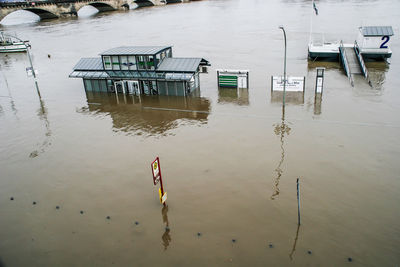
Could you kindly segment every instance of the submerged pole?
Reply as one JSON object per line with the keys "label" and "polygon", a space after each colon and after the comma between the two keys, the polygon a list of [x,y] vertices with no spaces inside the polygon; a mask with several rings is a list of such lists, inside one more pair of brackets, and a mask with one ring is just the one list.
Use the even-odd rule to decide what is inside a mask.
{"label": "submerged pole", "polygon": [[300,210],[300,201],[299,186],[299,178],[297,178],[297,195],[298,211],[298,225],[302,224],[301,223]]}
{"label": "submerged pole", "polygon": [[32,72],[32,74],[34,78],[35,86],[39,97],[41,100],[41,95],[39,89],[36,76],[35,69],[34,69],[31,57],[31,55],[29,51],[29,47],[26,43],[26,42],[16,36],[7,34],[9,36],[16,39],[24,44],[25,48],[26,48],[27,54],[29,61]]}
{"label": "submerged pole", "polygon": [[283,100],[282,98],[283,104],[283,110],[285,106],[285,101],[286,85],[286,59],[287,47],[286,34],[285,30],[283,26],[279,26],[279,30],[280,29],[283,31],[284,37],[285,50],[284,51],[284,75],[283,80],[284,78],[283,91]]}

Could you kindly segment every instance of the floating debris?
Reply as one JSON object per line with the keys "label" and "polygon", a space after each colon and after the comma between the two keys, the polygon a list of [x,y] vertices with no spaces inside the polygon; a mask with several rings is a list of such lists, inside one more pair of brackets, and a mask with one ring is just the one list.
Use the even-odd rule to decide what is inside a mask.
{"label": "floating debris", "polygon": [[269,248],[274,248],[274,246],[271,242],[269,245]]}
{"label": "floating debris", "polygon": [[312,253],[312,251],[308,250],[307,253],[311,255]]}
{"label": "floating debris", "polygon": [[106,219],[109,220],[112,218],[109,216],[107,216]]}
{"label": "floating debris", "polygon": [[232,239],[232,243],[236,243],[236,239]]}
{"label": "floating debris", "polygon": [[84,210],[83,212],[81,209],[80,214],[84,214]]}
{"label": "floating debris", "polygon": [[31,204],[36,205],[37,203],[35,201]]}
{"label": "floating debris", "polygon": [[199,237],[202,235],[199,231],[197,234],[198,238]]}
{"label": "floating debris", "polygon": [[11,197],[10,200],[13,201],[14,199],[15,198]]}
{"label": "floating debris", "polygon": [[135,225],[139,225],[139,222],[137,221],[135,221]]}
{"label": "floating debris", "polygon": [[56,206],[57,211],[59,209],[61,208],[58,206]]}
{"label": "floating debris", "polygon": [[166,227],[165,228],[166,231],[170,231],[170,229],[168,226]]}
{"label": "floating debris", "polygon": [[348,258],[348,262],[352,262],[353,259],[350,257]]}

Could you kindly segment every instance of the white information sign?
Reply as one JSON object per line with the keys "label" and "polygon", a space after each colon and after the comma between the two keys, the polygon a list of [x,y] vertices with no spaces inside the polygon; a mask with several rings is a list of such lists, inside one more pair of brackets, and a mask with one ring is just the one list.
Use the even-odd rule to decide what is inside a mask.
{"label": "white information sign", "polygon": [[[304,91],[305,81],[305,77],[287,77],[287,79],[285,91],[290,92],[302,92]],[[272,76],[272,91],[283,91],[284,87],[284,81],[283,76]]]}

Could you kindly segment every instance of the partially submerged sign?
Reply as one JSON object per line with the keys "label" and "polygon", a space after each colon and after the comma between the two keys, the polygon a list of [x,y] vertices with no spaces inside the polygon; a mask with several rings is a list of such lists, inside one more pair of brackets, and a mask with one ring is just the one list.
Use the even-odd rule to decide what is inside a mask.
{"label": "partially submerged sign", "polygon": [[152,163],[151,165],[152,167],[153,181],[155,186],[158,182],[159,182],[161,174],[160,176],[160,169],[159,158],[157,157]]}
{"label": "partially submerged sign", "polygon": [[158,156],[151,164],[152,171],[153,177],[153,182],[155,186],[158,182],[160,182],[159,195],[160,202],[165,206],[165,203],[167,199],[167,194],[164,190],[163,185],[162,174],[161,176],[160,161]]}
{"label": "partially submerged sign", "polygon": [[[287,79],[285,87],[285,91],[288,92],[304,92],[305,88],[305,77],[287,77]],[[283,76],[272,76],[271,79],[271,90],[274,91],[283,91],[284,89],[284,81]]]}
{"label": "partially submerged sign", "polygon": [[249,76],[249,71],[247,70],[233,70],[219,69],[217,70],[218,82],[218,86],[221,87],[242,88],[248,88],[249,82],[248,80]]}

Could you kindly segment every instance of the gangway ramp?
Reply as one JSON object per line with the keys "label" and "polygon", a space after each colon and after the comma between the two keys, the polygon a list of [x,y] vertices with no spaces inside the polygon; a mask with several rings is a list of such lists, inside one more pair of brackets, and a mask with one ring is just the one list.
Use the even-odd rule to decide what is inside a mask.
{"label": "gangway ramp", "polygon": [[361,68],[355,51],[354,48],[355,47],[345,47],[346,54],[349,66],[350,72],[352,74],[362,74]]}
{"label": "gangway ramp", "polygon": [[345,72],[349,79],[352,86],[354,86],[354,82],[353,77],[354,74],[362,74],[368,81],[368,72],[366,67],[364,61],[357,43],[355,42],[354,46],[344,46],[342,41],[340,44],[339,50],[341,62],[345,71]]}

